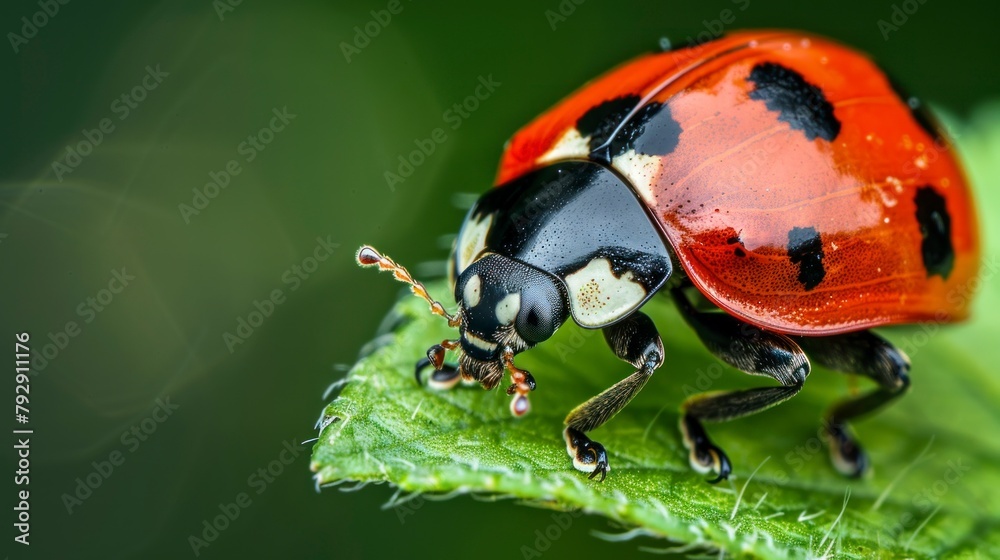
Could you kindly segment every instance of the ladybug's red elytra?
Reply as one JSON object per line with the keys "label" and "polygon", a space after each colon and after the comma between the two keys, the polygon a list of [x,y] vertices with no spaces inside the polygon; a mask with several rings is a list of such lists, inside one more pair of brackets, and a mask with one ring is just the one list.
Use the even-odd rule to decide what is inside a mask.
{"label": "ladybug's red elytra", "polygon": [[[977,225],[969,188],[952,149],[914,101],[901,97],[883,73],[865,56],[828,40],[796,31],[739,32],[701,45],[639,57],[598,78],[517,132],[506,146],[495,187],[478,200],[459,231],[449,269],[459,310],[451,316],[400,266],[366,245],[358,253],[358,262],[392,271],[460,331],[460,338],[432,346],[416,370],[433,365],[432,386],[451,387],[461,378],[493,389],[509,371],[513,414],[526,414],[534,377],[513,365],[515,355],[546,340],[570,317],[584,328],[601,329],[613,352],[637,371],[569,412],[563,437],[575,467],[603,479],[610,468],[606,449],[586,435],[623,409],[664,361],[663,347],[653,321],[639,309],[656,291],[670,294],[684,318],[715,357],[748,374],[772,376],[777,386],[693,396],[683,403],[680,427],[694,469],[726,479],[731,463],[702,426],[753,414],[795,396],[810,373],[810,359],[831,369],[870,378],[878,385],[872,392],[835,403],[824,420],[834,466],[847,476],[861,476],[869,462],[847,424],[900,396],[909,385],[907,356],[869,328],[922,321],[948,322],[965,319],[979,260]],[[445,350],[457,350],[458,365],[444,364]],[[702,310],[701,299],[719,310]]]}

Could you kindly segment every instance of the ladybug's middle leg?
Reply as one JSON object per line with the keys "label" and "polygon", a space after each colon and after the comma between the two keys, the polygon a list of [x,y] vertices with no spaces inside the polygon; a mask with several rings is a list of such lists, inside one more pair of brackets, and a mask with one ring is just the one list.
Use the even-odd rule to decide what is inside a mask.
{"label": "ladybug's middle leg", "polygon": [[678,309],[709,351],[728,364],[748,374],[773,377],[782,386],[757,388],[739,391],[705,393],[693,396],[683,403],[681,425],[685,445],[690,451],[690,461],[693,468],[702,473],[717,472],[717,477],[709,482],[716,482],[726,479],[731,471],[731,465],[725,453],[712,443],[703,426],[702,422],[722,422],[750,415],[762,411],[788,399],[798,393],[810,371],[810,364],[804,352],[793,340],[784,335],[760,329],[721,312],[701,312],[692,306],[680,288],[672,291]]}
{"label": "ladybug's middle leg", "polygon": [[653,373],[663,363],[663,346],[655,326],[650,318],[637,310],[624,320],[603,329],[606,340],[616,356],[637,368],[636,372],[578,406],[565,418],[564,436],[569,454],[578,470],[591,473],[590,478],[600,475],[602,481],[610,469],[605,448],[599,443],[592,441],[585,433],[597,428],[614,416],[642,389]]}
{"label": "ladybug's middle leg", "polygon": [[838,471],[847,476],[855,477],[863,475],[868,466],[867,455],[851,434],[848,421],[873,412],[900,396],[908,389],[910,383],[908,375],[910,364],[908,357],[883,338],[869,331],[862,331],[853,333],[814,338],[800,337],[799,341],[810,357],[820,364],[833,370],[862,375],[875,381],[879,387],[864,395],[848,398],[834,405],[828,412],[824,422],[833,464]]}

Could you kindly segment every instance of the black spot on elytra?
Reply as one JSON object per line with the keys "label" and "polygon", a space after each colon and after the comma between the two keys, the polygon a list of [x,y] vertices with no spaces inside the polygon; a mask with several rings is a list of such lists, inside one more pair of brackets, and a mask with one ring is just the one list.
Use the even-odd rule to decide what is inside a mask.
{"label": "black spot on elytra", "polygon": [[951,219],[946,207],[946,201],[935,189],[929,186],[918,187],[915,198],[916,210],[916,218],[919,225],[922,238],[921,249],[924,266],[928,276],[938,275],[946,279],[952,270],[955,258],[951,235]]}
{"label": "black spot on elytra", "polygon": [[697,38],[689,36],[676,42],[671,41],[668,37],[664,37],[659,40],[658,45],[662,52],[673,52],[688,49],[695,49],[725,37],[727,35],[720,33],[716,34],[709,31],[703,31],[698,34]]}
{"label": "black spot on elytra", "polygon": [[682,130],[680,125],[672,116],[669,106],[656,102],[651,102],[643,107],[630,119],[624,125],[612,141],[610,148],[610,157],[618,156],[633,148],[638,154],[663,156],[672,152],[678,144],[679,137]]}
{"label": "black spot on elytra", "polygon": [[738,235],[727,238],[726,243],[730,245],[741,245],[734,248],[734,252],[735,256],[740,257],[745,257],[746,253],[742,246],[742,240]]}
{"label": "black spot on elytra", "polygon": [[788,123],[794,129],[801,130],[810,141],[818,137],[828,141],[834,140],[840,132],[841,122],[835,117],[833,107],[825,97],[821,89],[805,81],[802,75],[791,69],[775,63],[766,62],[755,65],[747,79],[754,84],[754,90],[748,94],[751,99],[764,101],[768,109],[779,113],[779,119]]}
{"label": "black spot on elytra", "polygon": [[812,227],[801,228],[796,227],[788,232],[788,252],[791,262],[799,266],[798,280],[807,291],[816,287],[825,278],[825,269],[822,262],[824,255],[819,233]]}
{"label": "black spot on elytra", "polygon": [[916,97],[909,95],[906,91],[896,80],[891,77],[887,76],[890,84],[895,93],[910,110],[911,114],[920,127],[938,143],[943,143],[943,139],[938,124],[922,102]]}
{"label": "black spot on elytra", "polygon": [[577,129],[583,137],[590,136],[589,146],[592,156],[597,159],[610,162],[612,158],[621,155],[630,149],[635,149],[637,153],[648,155],[666,155],[672,152],[676,146],[682,129],[679,123],[674,120],[668,107],[658,102],[651,102],[642,107],[615,133],[619,126],[641,99],[637,96],[626,96],[607,101],[587,111],[577,122]]}
{"label": "black spot on elytra", "polygon": [[631,111],[642,99],[637,95],[629,95],[605,101],[591,108],[579,118],[576,125],[581,137],[591,137],[589,143],[590,150],[593,151],[605,144],[620,124]]}

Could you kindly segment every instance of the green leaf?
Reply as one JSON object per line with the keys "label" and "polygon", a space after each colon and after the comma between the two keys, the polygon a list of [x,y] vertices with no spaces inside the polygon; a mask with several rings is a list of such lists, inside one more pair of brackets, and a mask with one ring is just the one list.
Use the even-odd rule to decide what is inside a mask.
{"label": "green leaf", "polygon": [[[707,426],[714,439],[732,458],[735,474],[729,482],[713,486],[691,470],[677,429],[679,404],[691,392],[759,386],[768,383],[722,365],[705,351],[665,298],[656,298],[645,307],[663,335],[667,358],[643,391],[622,413],[590,435],[608,448],[612,470],[602,484],[573,469],[561,438],[563,418],[575,406],[633,371],[610,353],[599,333],[566,325],[549,341],[518,357],[518,366],[531,370],[538,382],[529,416],[513,419],[505,391],[460,386],[442,393],[415,384],[413,366],[431,344],[456,335],[441,319],[428,314],[426,303],[409,296],[393,309],[387,330],[348,374],[338,397],[325,410],[311,465],[319,484],[389,482],[405,493],[476,493],[511,496],[538,505],[562,509],[580,509],[699,550],[767,558],[806,557],[1000,557],[1000,377],[995,369],[1000,362],[1000,261],[990,240],[996,239],[1000,191],[1000,107],[979,113],[978,128],[968,128],[959,139],[979,195],[984,241],[984,266],[973,320],[962,325],[919,325],[882,331],[913,358],[912,391],[884,411],[854,425],[872,459],[874,471],[862,480],[845,480],[830,467],[824,443],[817,435],[823,409],[854,390],[866,390],[870,383],[816,367],[799,396],[762,414],[728,423]],[[450,292],[443,283],[430,283],[429,291],[443,298]]]}

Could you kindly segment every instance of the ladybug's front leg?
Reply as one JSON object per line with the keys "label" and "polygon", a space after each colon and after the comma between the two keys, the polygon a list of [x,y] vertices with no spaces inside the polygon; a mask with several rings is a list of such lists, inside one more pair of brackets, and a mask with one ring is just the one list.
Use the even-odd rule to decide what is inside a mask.
{"label": "ladybug's front leg", "polygon": [[428,380],[428,384],[432,389],[445,390],[454,387],[462,377],[460,369],[453,365],[444,363],[445,351],[458,348],[458,340],[445,340],[438,344],[431,347],[427,350],[427,357],[418,361],[415,367],[415,376],[417,383],[422,385],[421,373],[427,366],[431,366],[435,369]]}
{"label": "ladybug's front leg", "polygon": [[622,321],[603,329],[606,340],[616,356],[636,367],[638,371],[575,408],[566,418],[564,434],[568,452],[578,470],[591,473],[590,478],[600,475],[602,482],[610,469],[605,448],[587,437],[585,433],[597,428],[614,416],[640,391],[663,360],[663,346],[654,324],[648,317],[640,312],[636,312]]}
{"label": "ladybug's front leg", "polygon": [[814,338],[801,337],[799,341],[810,357],[819,363],[833,370],[862,375],[874,380],[880,387],[866,394],[846,399],[834,405],[827,414],[824,424],[834,467],[844,475],[854,477],[861,476],[868,469],[868,458],[862,447],[851,434],[848,421],[873,412],[903,394],[910,385],[908,374],[910,367],[909,359],[903,352],[881,337],[869,331]]}
{"label": "ladybug's front leg", "polygon": [[[445,390],[453,388],[461,378],[461,376],[457,366],[450,364],[442,364],[440,368],[435,368],[427,381],[428,384],[431,388],[439,390]],[[426,358],[418,361],[415,367],[415,376],[418,384],[423,384],[421,375],[422,371],[433,364]]]}

